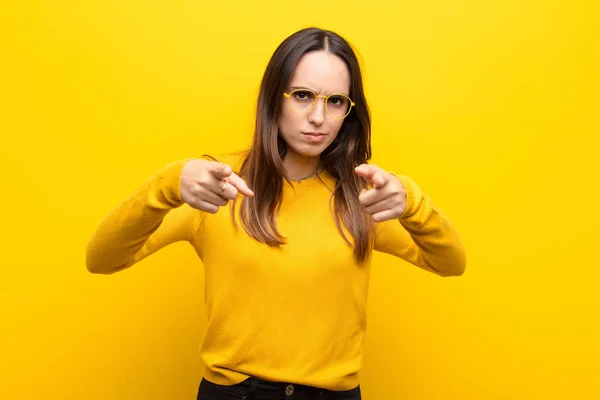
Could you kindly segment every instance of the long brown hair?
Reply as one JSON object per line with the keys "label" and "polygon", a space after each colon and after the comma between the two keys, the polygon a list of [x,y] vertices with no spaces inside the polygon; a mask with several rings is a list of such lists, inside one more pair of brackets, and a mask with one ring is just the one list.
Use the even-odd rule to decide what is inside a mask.
{"label": "long brown hair", "polygon": [[[240,220],[245,230],[253,238],[269,245],[276,246],[286,243],[276,226],[276,217],[281,204],[284,178],[289,182],[282,163],[288,147],[279,134],[278,127],[283,94],[301,57],[311,51],[325,50],[337,56],[346,63],[351,77],[350,96],[356,105],[345,119],[336,138],[321,155],[321,168],[334,178],[336,183],[333,193],[333,214],[338,230],[347,243],[353,246],[355,260],[361,264],[368,256],[372,248],[373,222],[357,199],[366,182],[353,171],[355,167],[368,161],[371,156],[370,131],[370,116],[363,90],[362,76],[357,58],[349,43],[339,35],[333,32],[316,28],[307,28],[292,34],[279,45],[268,64],[262,80],[258,99],[256,121],[253,143],[240,169],[239,173],[254,191],[254,197],[241,199]],[[352,235],[353,243],[349,241],[344,232],[342,226]],[[234,215],[235,201],[231,210]]]}

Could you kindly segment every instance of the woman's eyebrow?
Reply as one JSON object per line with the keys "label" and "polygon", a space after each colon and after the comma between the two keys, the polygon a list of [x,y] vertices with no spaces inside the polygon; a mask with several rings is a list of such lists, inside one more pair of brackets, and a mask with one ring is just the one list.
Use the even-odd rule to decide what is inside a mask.
{"label": "woman's eyebrow", "polygon": [[[315,90],[307,87],[301,86],[291,86],[289,87],[293,90],[302,89],[310,90],[318,94],[319,94],[318,91]],[[342,92],[336,92],[331,94],[343,94],[347,96],[349,96],[349,95]]]}
{"label": "woman's eyebrow", "polygon": [[314,92],[318,92],[316,90],[303,86],[291,86],[292,91],[293,90],[300,89],[305,89],[310,90]]}

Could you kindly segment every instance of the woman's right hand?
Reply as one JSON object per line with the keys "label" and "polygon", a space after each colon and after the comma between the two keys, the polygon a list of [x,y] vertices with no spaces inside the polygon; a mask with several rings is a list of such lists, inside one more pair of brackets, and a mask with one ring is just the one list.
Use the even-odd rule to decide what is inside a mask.
{"label": "woman's right hand", "polygon": [[243,179],[233,172],[230,166],[222,163],[209,161],[201,159],[189,160],[184,166],[181,174],[180,191],[181,199],[192,207],[204,211],[214,214],[218,211],[219,207],[227,205],[228,201],[236,198],[239,193],[247,197],[251,197],[255,195]]}

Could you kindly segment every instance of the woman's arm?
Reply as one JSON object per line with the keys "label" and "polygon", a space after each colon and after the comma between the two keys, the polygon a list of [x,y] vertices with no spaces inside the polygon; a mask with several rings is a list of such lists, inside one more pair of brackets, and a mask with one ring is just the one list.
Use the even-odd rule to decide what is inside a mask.
{"label": "woman's arm", "polygon": [[90,272],[98,274],[111,274],[129,267],[171,243],[190,239],[207,213],[193,208],[181,200],[180,187],[182,170],[187,161],[179,161],[166,166],[149,179],[128,198],[105,217],[89,241],[86,254],[86,266]]}
{"label": "woman's arm", "polygon": [[464,273],[466,266],[466,251],[459,235],[452,223],[428,196],[421,189],[413,180],[405,176],[397,176],[403,186],[406,193],[406,208],[400,217],[376,224],[375,250],[393,255],[422,268],[442,276],[459,276]]}

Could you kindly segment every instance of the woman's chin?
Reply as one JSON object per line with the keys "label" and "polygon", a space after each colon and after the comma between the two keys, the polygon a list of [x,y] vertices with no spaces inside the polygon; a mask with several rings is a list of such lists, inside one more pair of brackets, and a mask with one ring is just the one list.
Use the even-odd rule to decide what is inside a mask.
{"label": "woman's chin", "polygon": [[300,157],[311,158],[319,157],[323,151],[323,149],[319,148],[311,148],[313,149],[309,149],[291,150],[295,153]]}
{"label": "woman's chin", "polygon": [[307,144],[303,143],[299,145],[295,146],[289,146],[288,149],[291,150],[300,156],[307,157],[319,157],[324,150],[328,147],[330,143],[323,142],[325,143],[315,143]]}

